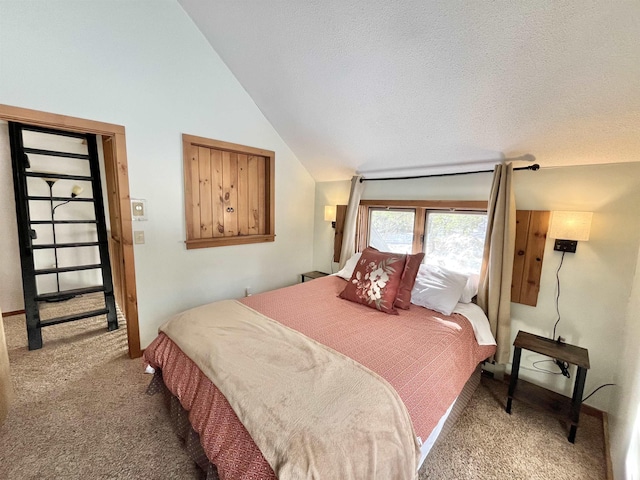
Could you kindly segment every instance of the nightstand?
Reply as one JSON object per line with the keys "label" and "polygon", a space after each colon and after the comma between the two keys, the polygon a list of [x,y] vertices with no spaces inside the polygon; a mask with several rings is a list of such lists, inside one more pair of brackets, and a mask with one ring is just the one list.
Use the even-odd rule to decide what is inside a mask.
{"label": "nightstand", "polygon": [[[515,347],[506,410],[510,415],[513,398],[544,409],[557,417],[569,420],[571,425],[568,438],[569,442],[574,443],[578,424],[587,371],[590,367],[588,350],[571,344],[557,342],[557,341],[525,332],[519,331],[514,342]],[[521,381],[521,385],[517,389],[521,354],[523,348],[530,351],[551,357],[560,361],[569,363],[577,366],[577,370],[572,399],[527,382]]]}
{"label": "nightstand", "polygon": [[305,278],[310,280],[320,278],[326,276],[330,275],[329,274],[319,271],[309,271],[311,272],[302,273],[301,276],[301,280],[303,284],[305,282]]}

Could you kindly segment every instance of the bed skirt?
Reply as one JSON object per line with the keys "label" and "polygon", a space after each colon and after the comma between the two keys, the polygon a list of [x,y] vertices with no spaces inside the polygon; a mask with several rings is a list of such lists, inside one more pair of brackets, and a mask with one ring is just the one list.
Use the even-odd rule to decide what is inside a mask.
{"label": "bed skirt", "polygon": [[[161,392],[164,397],[171,423],[177,435],[183,442],[189,456],[205,475],[206,480],[219,480],[217,469],[209,460],[204,451],[198,434],[192,427],[188,418],[188,411],[184,409],[177,397],[165,386],[160,369],[156,370],[146,392],[150,396]],[[476,369],[468,380],[453,406],[434,445],[436,445],[445,438],[469,402],[480,382],[481,372],[481,364]]]}
{"label": "bed skirt", "polygon": [[153,377],[147,389],[146,394],[151,395],[161,393],[165,401],[171,423],[176,434],[183,441],[183,445],[192,461],[196,464],[205,475],[205,480],[220,480],[216,468],[208,459],[201,444],[199,435],[192,427],[188,418],[188,412],[181,404],[177,397],[173,395],[165,385],[160,370],[156,369]]}

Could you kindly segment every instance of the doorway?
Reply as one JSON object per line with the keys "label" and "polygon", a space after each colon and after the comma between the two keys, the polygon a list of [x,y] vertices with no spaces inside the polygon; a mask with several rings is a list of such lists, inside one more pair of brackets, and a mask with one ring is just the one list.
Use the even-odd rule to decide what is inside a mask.
{"label": "doorway", "polygon": [[[96,135],[76,133],[8,122],[11,147],[15,197],[28,342],[30,350],[42,348],[42,328],[98,316],[106,315],[109,332],[116,329],[118,325],[107,240],[108,229],[105,217],[99,156]],[[66,308],[45,319],[42,314],[47,311],[46,304],[64,302]],[[71,300],[89,294],[96,294],[93,302],[73,308]]]}
{"label": "doorway", "polygon": [[113,280],[116,297],[127,320],[127,332],[129,356],[133,359],[142,355],[140,345],[133,245],[126,147],[125,128],[122,126],[5,105],[0,105],[0,119],[7,121],[83,134],[94,134],[102,136],[102,144],[104,152],[108,207],[112,231],[109,248],[112,260]]}

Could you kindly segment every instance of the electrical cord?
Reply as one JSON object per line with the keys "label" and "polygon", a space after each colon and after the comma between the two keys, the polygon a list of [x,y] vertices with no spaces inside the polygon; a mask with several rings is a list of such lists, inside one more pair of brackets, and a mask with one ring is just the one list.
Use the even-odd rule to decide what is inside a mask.
{"label": "electrical cord", "polygon": [[557,290],[556,301],[556,305],[557,319],[554,325],[552,339],[555,340],[556,328],[559,322],[560,322],[561,316],[559,308],[560,288],[560,284],[559,273],[562,267],[566,251],[563,251],[560,263],[556,272]]}
{"label": "electrical cord", "polygon": [[616,386],[616,384],[610,383],[606,383],[608,384],[604,384],[598,387],[588,395],[582,399],[582,402],[584,402],[588,399],[599,390],[604,387],[609,386]]}
{"label": "electrical cord", "polygon": [[72,200],[68,200],[53,207],[52,212],[52,217],[53,215],[53,214],[57,208],[63,205],[67,204]]}
{"label": "electrical cord", "polygon": [[[569,364],[565,362],[564,367],[565,365],[564,371],[558,364],[555,360],[549,358],[544,360],[537,360],[531,364],[533,368],[524,367],[520,366],[520,370],[528,370],[531,372],[541,373],[545,373],[549,375],[563,375],[569,378],[567,375],[568,373]],[[560,368],[561,372],[555,372],[551,370],[547,370],[546,368],[541,368],[537,365],[540,363],[544,363],[545,362],[552,362]],[[565,369],[568,372],[565,375]]]}
{"label": "electrical cord", "polygon": [[556,363],[554,361],[550,359],[545,359],[547,360],[541,360],[533,362],[532,365],[536,370],[537,371],[554,375],[561,375],[564,373],[562,372],[556,372],[538,367],[537,364],[547,362],[552,362]]}

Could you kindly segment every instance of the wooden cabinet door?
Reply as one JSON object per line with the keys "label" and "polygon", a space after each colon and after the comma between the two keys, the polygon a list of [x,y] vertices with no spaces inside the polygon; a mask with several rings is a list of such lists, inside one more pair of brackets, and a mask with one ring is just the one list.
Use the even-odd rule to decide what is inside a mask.
{"label": "wooden cabinet door", "polygon": [[550,211],[533,211],[517,210],[516,215],[516,235],[511,295],[511,302],[532,306],[536,306],[540,287],[540,282],[546,239],[549,223]]}
{"label": "wooden cabinet door", "polygon": [[236,244],[274,241],[274,152],[196,137],[183,135],[185,159],[185,195],[187,230],[187,248],[198,248]]}

